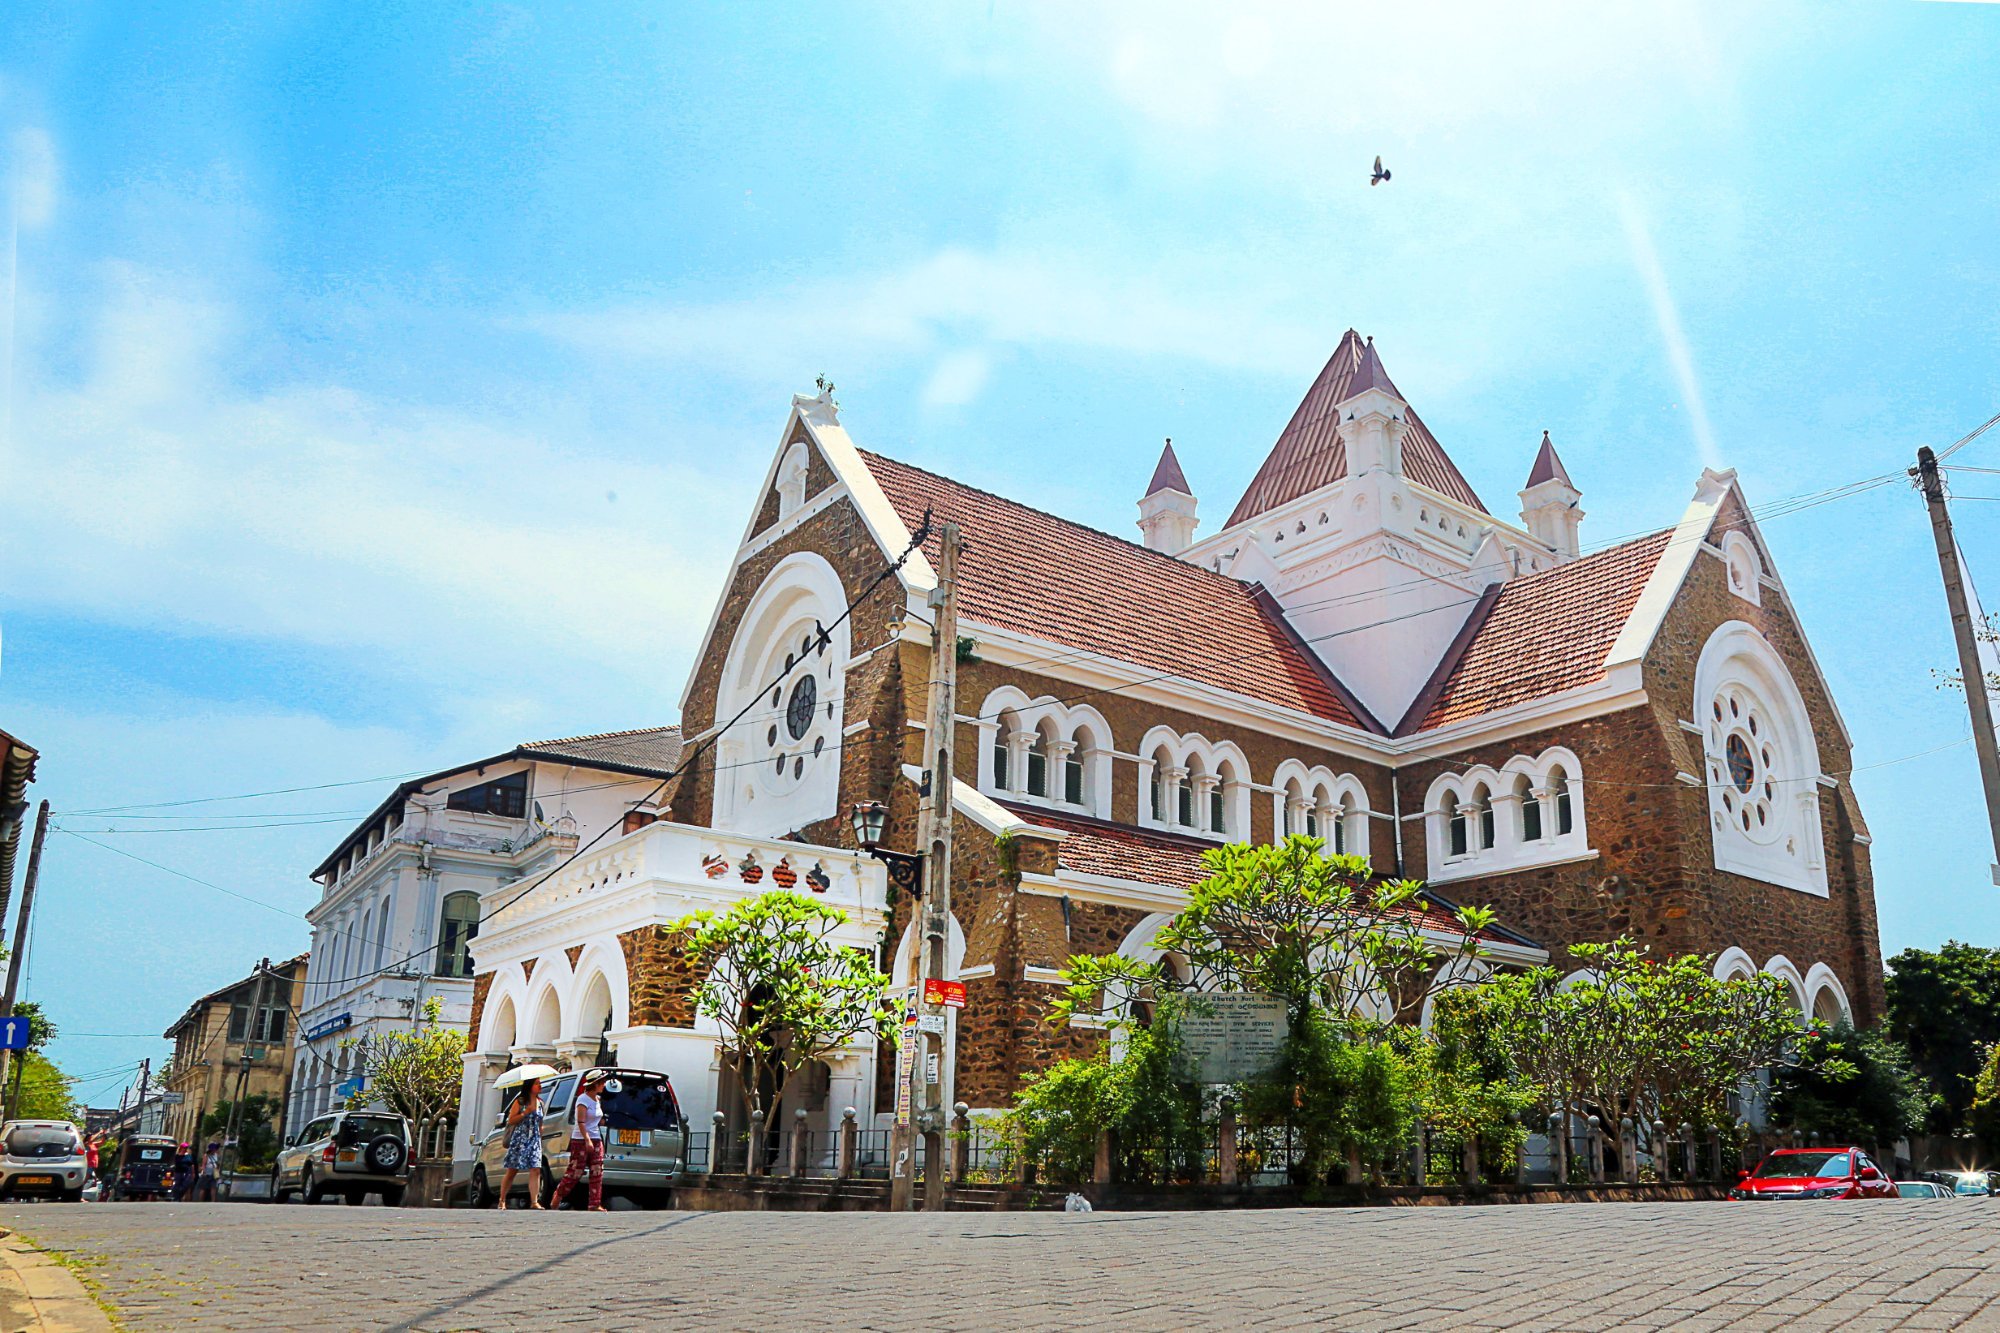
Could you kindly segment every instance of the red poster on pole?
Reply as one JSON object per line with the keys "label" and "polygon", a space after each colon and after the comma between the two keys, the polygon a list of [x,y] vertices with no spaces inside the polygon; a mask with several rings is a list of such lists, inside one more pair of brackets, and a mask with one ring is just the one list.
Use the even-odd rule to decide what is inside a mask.
{"label": "red poster on pole", "polygon": [[961,1009],[966,1006],[966,985],[962,982],[928,978],[925,984],[925,1002],[928,1004]]}

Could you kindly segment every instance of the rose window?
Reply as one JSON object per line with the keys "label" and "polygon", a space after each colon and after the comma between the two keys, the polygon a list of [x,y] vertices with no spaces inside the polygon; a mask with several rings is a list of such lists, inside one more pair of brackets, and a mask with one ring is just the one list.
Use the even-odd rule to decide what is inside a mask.
{"label": "rose window", "polygon": [[802,780],[808,767],[825,753],[835,706],[830,698],[822,702],[820,673],[831,674],[831,664],[826,661],[826,642],[815,623],[813,631],[802,635],[797,650],[784,656],[785,677],[773,686],[766,700],[773,720],[767,724],[764,735],[770,784],[783,790]]}
{"label": "rose window", "polygon": [[1779,758],[1770,722],[1756,701],[1746,693],[1732,687],[1711,701],[1709,783],[1721,792],[1718,823],[1725,819],[1754,841],[1767,842],[1779,834],[1777,762]]}

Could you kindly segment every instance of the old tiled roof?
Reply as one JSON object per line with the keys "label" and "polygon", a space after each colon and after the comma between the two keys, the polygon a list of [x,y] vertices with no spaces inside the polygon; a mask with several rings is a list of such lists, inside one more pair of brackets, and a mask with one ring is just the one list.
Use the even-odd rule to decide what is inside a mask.
{"label": "old tiled roof", "polygon": [[679,726],[663,726],[522,743],[517,749],[523,756],[571,761],[585,765],[613,764],[622,768],[665,777],[675,770],[683,746]]}
{"label": "old tiled roof", "polygon": [[[1201,856],[1216,843],[1179,834],[1057,812],[1022,803],[1002,802],[1008,809],[1039,826],[1065,833],[1057,853],[1059,870],[1126,880],[1183,891],[1209,877]],[[1453,903],[1426,890],[1420,914],[1423,926],[1450,934],[1462,929],[1452,914]],[[1480,934],[1480,939],[1536,946],[1525,937],[1498,925]]]}
{"label": "old tiled roof", "polygon": [[1441,666],[1442,678],[1420,697],[1398,733],[1423,730],[1492,712],[1591,683],[1602,678],[1603,663],[1672,535],[1668,530],[1629,541],[1544,572],[1501,584],[1496,596],[1473,612],[1478,618]]}
{"label": "old tiled roof", "polygon": [[[1345,333],[1231,515],[1226,526],[1237,524],[1345,477],[1347,465],[1344,443],[1337,438],[1334,406],[1367,387],[1378,387],[1403,398],[1383,369],[1373,346],[1352,329]],[[1408,479],[1484,512],[1485,506],[1412,408],[1402,442],[1403,472]]]}
{"label": "old tiled roof", "polygon": [[[927,511],[961,525],[966,543],[960,566],[960,615],[1019,632],[1342,724],[1380,730],[1295,633],[1260,586],[1239,581],[877,454],[860,453],[904,524],[915,532]],[[934,531],[924,550],[935,562],[940,538]]]}

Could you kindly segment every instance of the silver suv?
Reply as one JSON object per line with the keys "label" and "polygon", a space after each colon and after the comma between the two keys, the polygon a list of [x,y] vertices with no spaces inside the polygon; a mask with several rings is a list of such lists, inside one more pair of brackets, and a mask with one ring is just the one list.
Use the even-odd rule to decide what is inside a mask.
{"label": "silver suv", "polygon": [[[512,1193],[522,1198],[533,1187],[546,1202],[567,1164],[574,1096],[583,1077],[600,1071],[608,1076],[600,1095],[605,1153],[603,1179],[605,1191],[635,1199],[663,1200],[681,1172],[687,1127],[667,1074],[631,1068],[599,1067],[546,1080],[544,1092],[543,1165],[539,1180],[524,1174],[516,1179]],[[492,1206],[504,1173],[507,1129],[506,1114],[515,1094],[510,1090],[490,1132],[480,1141],[471,1175],[469,1201],[474,1208]]]}
{"label": "silver suv", "polygon": [[361,1205],[369,1193],[379,1193],[386,1207],[400,1207],[405,1196],[411,1162],[409,1122],[393,1113],[340,1111],[316,1118],[285,1142],[273,1167],[272,1199],[283,1203],[295,1192],[302,1194],[308,1204],[320,1203],[328,1195],[340,1195],[348,1205]]}
{"label": "silver suv", "polygon": [[71,1122],[47,1120],[12,1120],[0,1127],[0,1198],[31,1192],[73,1202],[81,1199],[83,1189],[88,1180],[87,1162],[80,1132]]}

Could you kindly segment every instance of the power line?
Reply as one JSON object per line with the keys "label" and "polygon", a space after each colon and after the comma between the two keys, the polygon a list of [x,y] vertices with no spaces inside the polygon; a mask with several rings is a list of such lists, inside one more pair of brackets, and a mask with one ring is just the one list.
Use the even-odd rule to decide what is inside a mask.
{"label": "power line", "polygon": [[361,779],[276,789],[235,795],[195,798],[173,801],[135,804],[75,810],[68,813],[94,815],[120,813],[133,810],[157,809],[240,800],[256,799],[267,796],[282,795],[399,780],[421,775],[426,769]]}
{"label": "power line", "polygon": [[1936,455],[1937,462],[1941,463],[1959,450],[1971,443],[2000,422],[2000,413],[1996,413],[1982,424],[1947,448]]}

